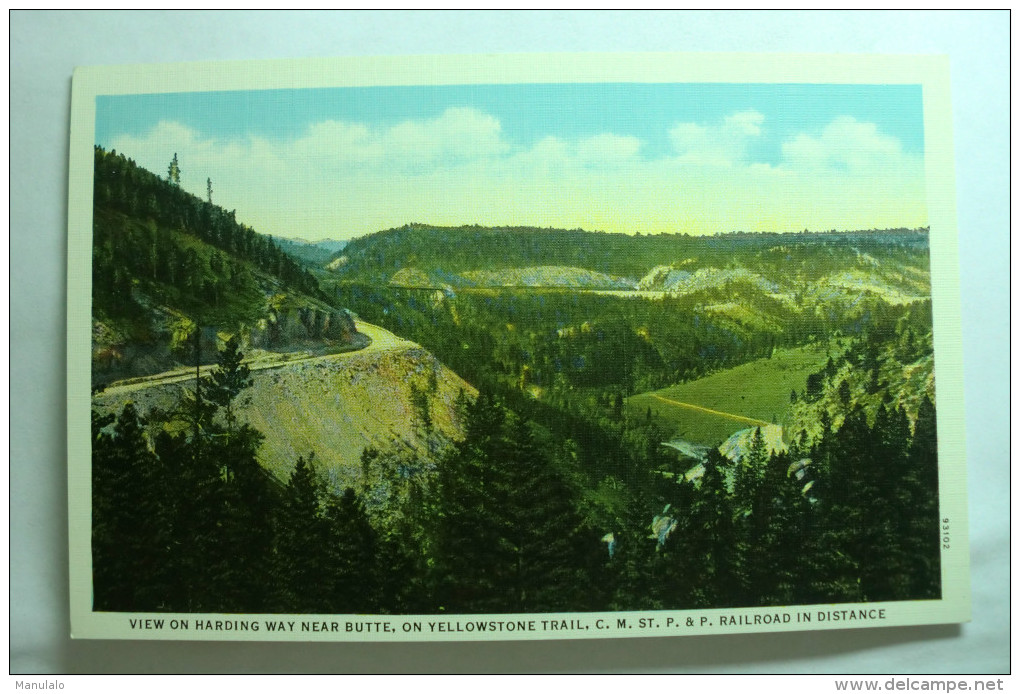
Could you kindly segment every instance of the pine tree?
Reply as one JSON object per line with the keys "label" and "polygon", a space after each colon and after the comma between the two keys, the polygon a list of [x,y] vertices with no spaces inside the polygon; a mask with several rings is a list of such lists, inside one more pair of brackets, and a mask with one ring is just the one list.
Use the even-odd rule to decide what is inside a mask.
{"label": "pine tree", "polygon": [[589,590],[591,565],[599,563],[603,550],[593,531],[585,527],[574,510],[572,496],[547,455],[536,446],[530,423],[483,394],[468,409],[466,436],[440,468],[436,501],[436,518],[432,533],[435,563],[434,577],[441,610],[453,612],[565,611],[590,605],[594,592]]}
{"label": "pine tree", "polygon": [[283,495],[277,518],[275,569],[277,593],[274,601],[276,610],[283,612],[306,613],[327,612],[325,608],[329,600],[329,588],[324,584],[327,568],[323,550],[327,542],[326,527],[321,513],[319,485],[312,458],[299,457]]}
{"label": "pine tree", "polygon": [[217,365],[207,377],[196,376],[196,387],[173,415],[189,424],[187,432],[160,435],[156,451],[167,466],[173,548],[170,564],[175,572],[175,602],[180,610],[258,611],[267,606],[272,535],[271,521],[276,500],[272,482],[256,458],[263,435],[247,424],[237,424],[235,401],[243,389],[251,386],[251,379],[234,337],[219,354]]}
{"label": "pine tree", "polygon": [[104,433],[101,427],[109,423],[109,419],[94,417],[93,474],[93,584],[94,608],[99,611],[136,611],[165,609],[166,559],[168,540],[165,523],[163,472],[159,460],[149,449],[140,419],[134,406],[128,403],[117,418],[112,434]]}
{"label": "pine tree", "polygon": [[639,487],[628,501],[626,508],[613,531],[615,549],[609,565],[610,589],[609,610],[633,610],[656,609],[662,606],[657,601],[659,591],[655,583],[656,543],[651,536],[652,509],[655,509],[655,502],[649,498],[646,489]]}
{"label": "pine tree", "polygon": [[219,539],[224,555],[231,557],[221,578],[225,604],[232,611],[256,612],[265,610],[269,601],[270,568],[273,536],[272,519],[277,501],[272,481],[257,459],[257,450],[264,436],[245,423],[226,437],[219,438],[208,448],[222,476],[223,516]]}
{"label": "pine tree", "polygon": [[763,575],[771,571],[772,558],[767,555],[764,546],[766,529],[769,521],[768,507],[770,490],[765,487],[764,482],[769,459],[760,427],[756,427],[751,437],[748,450],[737,459],[732,502],[736,540],[734,550],[738,566],[737,573],[739,584],[738,594],[734,596],[739,604],[749,606],[762,604]]}
{"label": "pine tree", "polygon": [[720,607],[740,604],[742,595],[739,572],[739,544],[732,498],[727,490],[724,466],[729,462],[714,447],[708,453],[700,486],[693,498],[688,521],[688,538],[685,556],[677,559],[693,564],[689,599],[693,607]]}
{"label": "pine tree", "polygon": [[507,456],[504,461],[493,461],[504,469],[502,498],[503,542],[508,545],[511,555],[506,577],[507,609],[516,612],[543,611],[547,612],[572,611],[585,608],[591,590],[585,576],[586,556],[602,549],[585,528],[575,511],[570,491],[552,467],[552,462],[536,445],[529,421],[514,414],[506,424]]}
{"label": "pine tree", "polygon": [[887,403],[879,407],[872,432],[872,437],[877,463],[873,470],[875,498],[871,504],[869,520],[874,538],[874,546],[869,562],[862,566],[862,589],[870,600],[880,601],[901,600],[910,598],[910,580],[911,568],[906,544],[909,533],[909,519],[914,513],[912,506],[914,500],[909,480],[910,471],[907,456],[907,449],[910,443],[910,427],[904,410]]}
{"label": "pine tree", "polygon": [[759,561],[755,571],[761,605],[786,605],[803,600],[802,596],[810,590],[810,584],[813,543],[809,504],[802,492],[802,485],[791,472],[791,458],[787,453],[770,455],[762,482],[761,501],[758,511],[765,516],[762,521],[763,531],[759,539],[761,545]]}
{"label": "pine tree", "polygon": [[939,499],[939,477],[937,445],[936,407],[926,395],[920,403],[912,437],[907,454],[910,472],[906,481],[911,501],[909,510],[905,515],[907,520],[908,556],[911,563],[911,585],[910,594],[913,599],[936,599],[942,596],[941,581],[941,557]]}
{"label": "pine tree", "polygon": [[175,152],[172,160],[168,167],[167,181],[172,185],[178,187],[180,186],[180,175],[181,173],[178,161],[177,153]]}
{"label": "pine tree", "polygon": [[227,571],[231,557],[224,553],[221,532],[225,515],[223,482],[218,464],[210,454],[209,442],[201,437],[189,437],[186,433],[170,434],[163,432],[156,439],[156,453],[165,466],[167,478],[166,492],[168,523],[170,538],[168,568],[171,578],[168,590],[168,602],[171,610],[181,612],[210,612],[222,608],[222,578]]}
{"label": "pine tree", "polygon": [[227,341],[218,356],[217,366],[208,377],[204,378],[200,396],[211,404],[223,410],[226,424],[228,438],[233,433],[236,422],[234,411],[234,404],[241,391],[251,386],[253,382],[249,367],[243,363],[243,355],[240,351],[238,337],[234,334]]}
{"label": "pine tree", "polygon": [[845,546],[847,537],[858,530],[847,526],[855,521],[856,515],[848,511],[852,474],[839,452],[837,434],[833,432],[830,415],[824,408],[820,417],[822,430],[809,451],[815,482],[811,491],[819,500],[813,509],[816,543],[810,560],[806,565],[809,574],[807,594],[820,596],[820,601],[829,602],[860,601],[860,595],[857,565]]}
{"label": "pine tree", "polygon": [[501,529],[493,515],[497,510],[496,487],[494,462],[503,458],[503,443],[500,435],[504,418],[502,407],[482,393],[467,410],[465,440],[457,445],[440,468],[437,484],[436,516],[433,531],[435,589],[438,608],[448,612],[500,612],[504,597],[499,594],[500,572],[508,563],[508,549],[500,543]]}
{"label": "pine tree", "polygon": [[369,521],[362,504],[352,489],[348,488],[341,494],[327,491],[323,512],[325,544],[323,548],[326,573],[322,577],[326,590],[326,611],[333,613],[371,613],[377,610],[380,602],[377,557],[378,546],[376,534]]}

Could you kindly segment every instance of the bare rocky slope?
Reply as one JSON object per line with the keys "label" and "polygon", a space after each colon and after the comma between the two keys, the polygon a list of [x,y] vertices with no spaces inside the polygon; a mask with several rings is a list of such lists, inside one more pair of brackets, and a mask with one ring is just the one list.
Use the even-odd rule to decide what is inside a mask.
{"label": "bare rocky slope", "polygon": [[[266,435],[258,455],[261,463],[281,480],[286,480],[299,457],[315,453],[316,465],[339,485],[355,484],[360,476],[360,456],[366,447],[401,449],[427,457],[441,442],[459,439],[463,434],[456,412],[456,401],[462,392],[472,397],[477,391],[418,345],[371,326],[373,344],[362,351],[306,358],[270,364],[252,364],[253,386],[242,393],[238,417]],[[115,385],[93,397],[93,408],[103,412],[118,411],[130,401],[143,413],[158,409],[169,410],[194,386],[194,379],[174,377],[127,385]],[[426,430],[412,400],[412,389],[426,392],[432,428]]]}

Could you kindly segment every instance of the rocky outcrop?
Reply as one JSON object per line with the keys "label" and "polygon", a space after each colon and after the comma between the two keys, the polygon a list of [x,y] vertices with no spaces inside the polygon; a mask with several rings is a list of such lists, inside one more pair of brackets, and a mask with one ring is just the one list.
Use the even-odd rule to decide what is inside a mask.
{"label": "rocky outcrop", "polygon": [[[167,371],[178,367],[194,365],[198,347],[198,361],[203,364],[213,364],[226,336],[238,328],[200,326],[196,345],[194,322],[182,313],[162,306],[150,306],[148,310],[146,327],[142,336],[131,339],[108,323],[93,318],[92,343],[92,373],[94,385]],[[363,346],[369,341],[358,333],[353,319],[347,311],[308,304],[276,308],[268,307],[263,317],[250,326],[240,326],[241,348],[247,352],[253,349],[274,352],[302,351],[323,354]]]}
{"label": "rocky outcrop", "polygon": [[215,328],[207,326],[199,328],[196,336],[196,326],[181,314],[163,308],[152,311],[147,331],[141,339],[129,339],[115,327],[94,318],[92,322],[92,380],[94,386],[100,385],[123,379],[163,372],[184,365],[193,365],[197,354],[200,363],[206,364],[214,362],[222,343]]}
{"label": "rocky outcrop", "polygon": [[345,311],[307,307],[293,307],[284,309],[273,309],[250,330],[248,342],[252,347],[274,351],[283,351],[304,347],[310,342],[327,341],[347,344],[352,341],[357,332],[354,322],[350,315]]}

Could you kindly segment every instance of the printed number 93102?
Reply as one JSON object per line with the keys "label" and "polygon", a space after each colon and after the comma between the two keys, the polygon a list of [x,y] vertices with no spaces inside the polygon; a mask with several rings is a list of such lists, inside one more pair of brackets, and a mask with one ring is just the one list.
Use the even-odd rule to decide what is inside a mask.
{"label": "printed number 93102", "polygon": [[943,518],[941,526],[941,535],[942,549],[946,550],[950,549],[950,522],[949,518]]}

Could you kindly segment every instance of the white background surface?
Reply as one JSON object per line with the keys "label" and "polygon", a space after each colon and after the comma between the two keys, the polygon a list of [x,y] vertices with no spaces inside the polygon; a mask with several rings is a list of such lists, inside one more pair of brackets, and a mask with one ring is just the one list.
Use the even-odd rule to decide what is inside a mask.
{"label": "white background surface", "polygon": [[[10,672],[15,673],[154,672],[494,672],[1009,673],[1009,15],[1005,12],[673,12],[523,12],[203,13],[199,12],[13,12],[10,17],[11,304]],[[624,640],[464,644],[313,644],[71,641],[68,637],[65,394],[66,193],[71,73],[76,65],[338,56],[588,51],[861,52],[948,54],[951,60],[961,276],[974,621],[966,625]]]}

